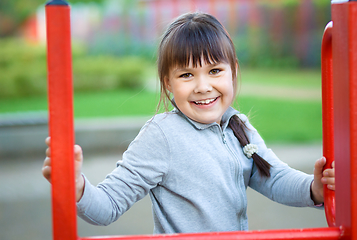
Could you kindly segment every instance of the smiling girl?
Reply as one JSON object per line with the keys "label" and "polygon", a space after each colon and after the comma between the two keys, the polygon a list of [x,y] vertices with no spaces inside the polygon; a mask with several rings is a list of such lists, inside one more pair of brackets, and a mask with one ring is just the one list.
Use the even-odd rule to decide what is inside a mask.
{"label": "smiling girl", "polygon": [[[154,224],[154,233],[171,233],[248,230],[246,188],[250,187],[275,201],[292,206],[315,206],[323,203],[323,184],[327,184],[330,189],[334,189],[334,169],[327,169],[323,173],[324,157],[316,161],[314,175],[309,175],[293,169],[279,160],[275,154],[269,149],[245,115],[230,107],[236,95],[238,64],[234,46],[225,28],[211,15],[200,13],[189,13],[179,17],[169,26],[162,39],[158,53],[158,69],[161,86],[161,101],[167,106],[170,101],[175,109],[155,116],[148,121],[123,155],[123,159],[117,163],[117,167],[97,186],[93,186],[81,172],[82,152],[79,146],[75,146],[77,212],[80,217],[90,223],[98,225],[107,225],[116,220],[136,202],[149,193],[152,201]],[[50,181],[51,174],[50,161],[50,149],[48,148],[42,174]]]}

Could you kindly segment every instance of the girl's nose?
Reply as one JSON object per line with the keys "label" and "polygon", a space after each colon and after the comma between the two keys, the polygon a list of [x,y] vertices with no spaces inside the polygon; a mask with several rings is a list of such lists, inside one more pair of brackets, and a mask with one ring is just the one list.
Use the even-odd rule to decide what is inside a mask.
{"label": "girl's nose", "polygon": [[212,91],[212,87],[209,81],[210,80],[205,77],[200,77],[196,78],[196,86],[194,90],[195,93],[204,93]]}

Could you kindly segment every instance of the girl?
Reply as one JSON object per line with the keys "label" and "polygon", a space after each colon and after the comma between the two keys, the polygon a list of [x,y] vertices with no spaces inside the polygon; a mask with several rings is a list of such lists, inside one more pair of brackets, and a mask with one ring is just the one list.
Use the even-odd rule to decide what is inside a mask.
{"label": "girl", "polygon": [[[291,206],[314,206],[323,203],[323,184],[328,184],[329,189],[334,189],[334,169],[322,171],[326,159],[322,158],[315,163],[314,177],[292,169],[276,157],[249,122],[246,116],[230,107],[236,95],[238,64],[234,46],[225,28],[211,15],[200,13],[189,13],[181,16],[170,25],[163,36],[158,53],[158,69],[161,86],[161,100],[167,108],[167,100],[171,101],[175,110],[154,116],[142,129],[123,155],[123,159],[117,163],[117,167],[96,187],[91,185],[89,181],[81,172],[82,152],[79,146],[75,146],[77,212],[80,217],[90,223],[98,225],[107,225],[116,220],[136,202],[149,193],[152,201],[154,222],[154,233],[172,233],[248,230],[246,188],[249,186],[273,200]],[[42,174],[50,181],[50,150],[48,147]]]}

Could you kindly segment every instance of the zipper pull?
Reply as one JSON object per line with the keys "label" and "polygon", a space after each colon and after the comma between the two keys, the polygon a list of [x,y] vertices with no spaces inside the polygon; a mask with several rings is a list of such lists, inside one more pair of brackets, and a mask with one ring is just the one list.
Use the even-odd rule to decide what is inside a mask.
{"label": "zipper pull", "polygon": [[222,140],[225,145],[226,143],[225,134],[223,132],[222,134]]}

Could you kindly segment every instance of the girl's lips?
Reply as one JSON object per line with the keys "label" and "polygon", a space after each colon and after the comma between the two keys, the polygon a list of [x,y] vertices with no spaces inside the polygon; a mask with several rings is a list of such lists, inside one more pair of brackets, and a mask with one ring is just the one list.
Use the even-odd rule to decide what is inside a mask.
{"label": "girl's lips", "polygon": [[191,102],[197,105],[209,105],[217,100],[219,97],[215,97],[217,98],[211,98],[203,100],[195,101],[193,101]]}

